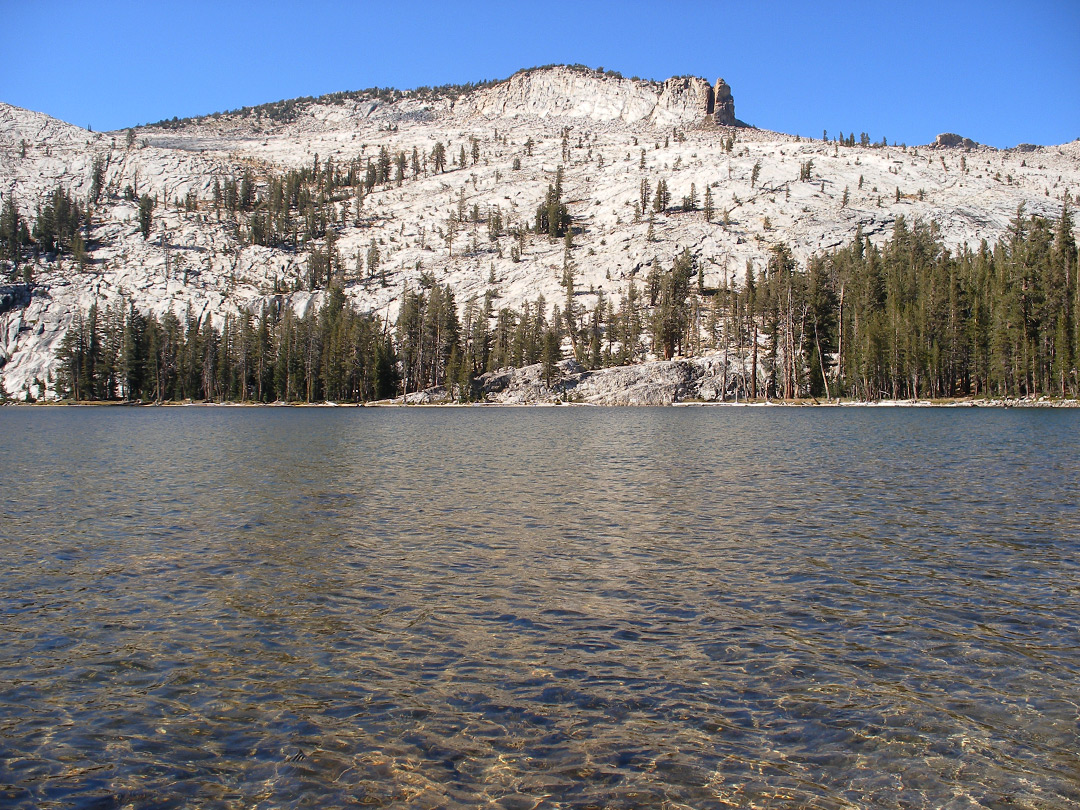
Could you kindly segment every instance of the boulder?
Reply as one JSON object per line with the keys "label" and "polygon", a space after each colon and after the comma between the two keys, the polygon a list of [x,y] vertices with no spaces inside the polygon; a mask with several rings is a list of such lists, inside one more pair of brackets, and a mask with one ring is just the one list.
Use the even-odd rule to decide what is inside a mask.
{"label": "boulder", "polygon": [[967,149],[974,148],[979,145],[970,139],[961,136],[955,133],[942,133],[937,136],[933,145],[935,148],[965,148]]}

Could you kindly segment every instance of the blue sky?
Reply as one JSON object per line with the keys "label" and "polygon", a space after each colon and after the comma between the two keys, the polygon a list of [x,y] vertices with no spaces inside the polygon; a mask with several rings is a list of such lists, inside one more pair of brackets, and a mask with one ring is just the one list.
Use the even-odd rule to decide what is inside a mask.
{"label": "blue sky", "polygon": [[411,87],[506,77],[519,68],[548,63],[582,63],[649,78],[686,74],[725,78],[732,87],[738,117],[755,126],[796,134],[867,132],[876,141],[923,143],[948,130],[996,146],[1061,143],[1080,137],[1080,2],[1073,0],[894,2],[659,2],[432,2],[183,2],[65,2],[0,0],[4,48],[0,66],[0,100],[100,131],[294,97],[376,86]]}

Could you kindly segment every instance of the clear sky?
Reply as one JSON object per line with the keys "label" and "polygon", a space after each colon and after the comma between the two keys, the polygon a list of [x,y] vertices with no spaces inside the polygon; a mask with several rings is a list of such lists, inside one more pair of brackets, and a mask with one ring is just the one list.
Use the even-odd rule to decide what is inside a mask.
{"label": "clear sky", "polygon": [[889,2],[744,0],[624,2],[423,2],[408,0],[369,2],[240,2],[233,0],[170,2],[69,2],[0,0],[3,49],[0,61],[0,100],[100,131],[294,97],[377,86],[411,87],[506,77],[520,68],[552,63],[581,63],[657,80],[684,73],[728,80],[739,118],[755,126],[795,134],[867,132],[873,140],[921,144],[948,130],[997,147],[1068,142],[1080,137],[1080,0],[896,0]]}

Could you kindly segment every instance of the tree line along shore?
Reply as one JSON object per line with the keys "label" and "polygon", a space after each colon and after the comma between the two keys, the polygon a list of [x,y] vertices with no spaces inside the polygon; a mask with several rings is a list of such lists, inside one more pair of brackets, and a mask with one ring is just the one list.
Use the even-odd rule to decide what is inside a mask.
{"label": "tree line along shore", "polygon": [[[891,238],[877,246],[857,231],[845,247],[814,256],[801,267],[785,244],[774,245],[762,267],[749,262],[742,277],[706,287],[702,269],[688,251],[652,262],[641,288],[632,283],[618,301],[600,294],[591,308],[578,304],[570,253],[573,230],[562,218],[556,196],[538,212],[537,230],[567,241],[562,300],[550,304],[541,296],[516,308],[499,306],[498,286],[493,277],[484,296],[459,306],[450,287],[439,285],[432,274],[421,274],[419,285],[405,291],[394,323],[354,308],[330,273],[321,305],[300,316],[279,296],[257,312],[242,312],[215,322],[208,316],[143,313],[130,302],[112,302],[77,313],[59,348],[54,378],[37,381],[38,390],[65,401],[372,402],[440,387],[449,401],[468,402],[483,394],[476,380],[491,370],[540,364],[545,385],[557,392],[564,359],[591,370],[655,360],[720,354],[729,373],[718,400],[839,400],[1076,399],[1080,390],[1080,270],[1069,200],[1056,220],[1017,211],[1007,234],[995,242],[949,250],[932,223],[896,221]],[[10,399],[31,400],[29,385],[25,392],[5,392]]]}

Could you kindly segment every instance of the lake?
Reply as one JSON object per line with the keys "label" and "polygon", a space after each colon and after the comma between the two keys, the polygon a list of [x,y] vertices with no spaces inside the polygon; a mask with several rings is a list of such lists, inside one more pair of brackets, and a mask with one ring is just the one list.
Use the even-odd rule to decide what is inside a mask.
{"label": "lake", "polygon": [[0,408],[0,806],[7,808],[472,807],[1068,808],[1080,802],[1080,410],[904,408],[72,408]]}

